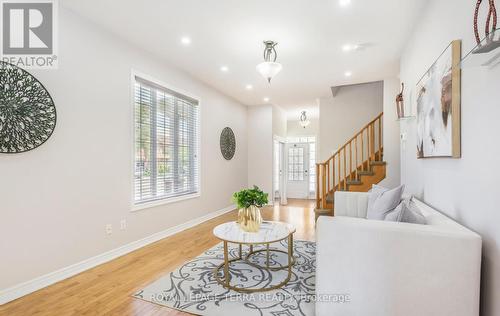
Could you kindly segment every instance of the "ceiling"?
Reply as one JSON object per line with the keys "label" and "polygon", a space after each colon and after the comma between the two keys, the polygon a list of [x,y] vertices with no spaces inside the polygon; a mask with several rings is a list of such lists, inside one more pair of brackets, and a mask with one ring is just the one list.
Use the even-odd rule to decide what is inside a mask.
{"label": "ceiling", "polygon": [[[331,96],[331,86],[373,81],[397,75],[400,54],[414,24],[427,0],[352,0],[348,6],[341,6],[338,0],[259,0],[245,1],[223,0],[143,0],[139,1],[93,0],[62,0],[62,5],[93,21],[124,39],[141,47],[175,65],[200,80],[246,105],[257,105],[265,103],[262,98],[269,97],[271,103],[282,107],[293,117],[298,116],[302,109],[310,110],[315,116],[318,98]],[[278,62],[282,63],[284,69],[272,81],[271,85],[256,72],[255,66],[263,60],[263,40],[277,40]],[[347,53],[341,48],[346,44],[364,44],[364,49]],[[190,45],[181,44],[181,38],[187,36],[192,40]],[[227,73],[220,70],[221,66],[228,66]],[[246,84],[253,85],[253,90],[246,90]],[[344,75],[346,71],[353,73],[349,78]]]}

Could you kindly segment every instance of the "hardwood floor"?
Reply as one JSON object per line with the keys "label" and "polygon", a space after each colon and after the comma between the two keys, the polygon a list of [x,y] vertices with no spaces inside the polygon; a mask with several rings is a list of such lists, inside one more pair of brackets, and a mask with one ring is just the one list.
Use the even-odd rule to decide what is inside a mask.
{"label": "hardwood floor", "polygon": [[[193,258],[219,242],[212,234],[212,229],[218,224],[236,219],[236,210],[169,237],[97,267],[11,302],[0,307],[0,315],[49,315],[53,316],[74,315],[190,315],[130,297],[133,293],[171,271],[184,262]],[[289,199],[287,206],[266,207],[261,211],[265,220],[276,220],[288,222],[294,224],[297,229],[294,239],[314,240],[314,200],[295,200]]]}

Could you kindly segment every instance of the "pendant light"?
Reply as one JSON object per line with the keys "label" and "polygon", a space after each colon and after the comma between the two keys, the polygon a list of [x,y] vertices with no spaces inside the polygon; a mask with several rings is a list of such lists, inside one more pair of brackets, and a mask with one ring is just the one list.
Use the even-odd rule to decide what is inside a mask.
{"label": "pendant light", "polygon": [[304,128],[305,128],[310,124],[310,120],[307,118],[306,111],[302,111],[299,120],[299,124]]}
{"label": "pendant light", "polygon": [[282,69],[282,65],[276,61],[277,55],[275,47],[278,43],[271,41],[264,41],[265,48],[264,49],[264,62],[258,64],[256,68],[259,73],[270,83],[272,78],[278,74]]}

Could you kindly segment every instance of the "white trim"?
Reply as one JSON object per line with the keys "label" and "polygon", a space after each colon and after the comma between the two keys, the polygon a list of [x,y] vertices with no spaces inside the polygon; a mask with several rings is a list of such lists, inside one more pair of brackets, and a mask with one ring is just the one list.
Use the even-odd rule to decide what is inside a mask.
{"label": "white trim", "polygon": [[215,211],[203,216],[156,233],[144,238],[127,244],[69,266],[22,283],[0,291],[0,305],[1,305],[36,291],[85,271],[124,255],[155,242],[195,226],[236,209],[236,205],[231,205],[222,209]]}
{"label": "white trim", "polygon": [[[130,107],[132,120],[131,125],[131,131],[132,139],[130,143],[131,153],[131,183],[130,208],[131,212],[149,208],[160,205],[177,202],[182,200],[200,197],[202,193],[201,183],[202,185],[201,150],[202,116],[202,102],[201,98],[197,96],[175,87],[142,72],[136,70],[132,68],[131,70],[130,83]],[[198,192],[179,198],[168,198],[158,201],[141,204],[136,204],[134,199],[135,195],[134,179],[135,171],[135,83],[136,77],[146,80],[193,99],[198,102],[198,125],[197,148],[198,188]]]}
{"label": "white trim", "polygon": [[287,142],[287,138],[286,137],[282,137],[278,135],[273,134],[275,135],[273,135],[273,140],[275,140],[282,143],[286,143]]}
{"label": "white trim", "polygon": [[[270,201],[270,204],[273,205],[275,201],[276,197],[275,195],[276,189],[274,185],[275,184],[274,180],[274,176],[276,171],[276,167],[274,163],[274,158],[276,148],[275,147],[277,141],[278,145],[278,148],[280,148],[280,144],[283,144],[283,151],[280,150],[279,154],[279,158],[282,169],[282,173],[279,179],[280,203],[282,205],[287,205],[286,196],[286,183],[285,179],[284,158],[284,153],[286,142],[286,138],[277,135],[273,135],[273,166],[272,197],[272,201]],[[281,199],[283,195],[284,199]]]}
{"label": "white trim", "polygon": [[200,193],[192,193],[194,194],[183,195],[175,197],[165,198],[154,201],[137,204],[133,205],[132,209],[130,210],[133,212],[158,206],[177,202],[190,199],[197,198],[201,196]]}
{"label": "white trim", "polygon": [[[135,76],[154,83],[158,85],[186,96],[200,102],[201,98],[182,89],[180,89],[172,85],[166,83],[154,77],[141,72],[131,68],[132,82],[135,82]],[[133,99],[132,100],[132,104],[134,104]],[[132,84],[132,88],[133,90],[133,86]]]}

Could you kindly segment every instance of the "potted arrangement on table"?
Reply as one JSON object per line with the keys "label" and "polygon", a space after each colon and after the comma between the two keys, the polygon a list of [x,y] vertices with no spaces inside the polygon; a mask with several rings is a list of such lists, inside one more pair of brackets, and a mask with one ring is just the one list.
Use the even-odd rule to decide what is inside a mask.
{"label": "potted arrangement on table", "polygon": [[233,194],[233,200],[236,204],[239,210],[238,215],[238,220],[237,222],[242,229],[247,232],[257,232],[262,222],[262,219],[259,208],[268,203],[268,194],[264,192],[254,185],[253,189],[248,189],[242,190]]}

